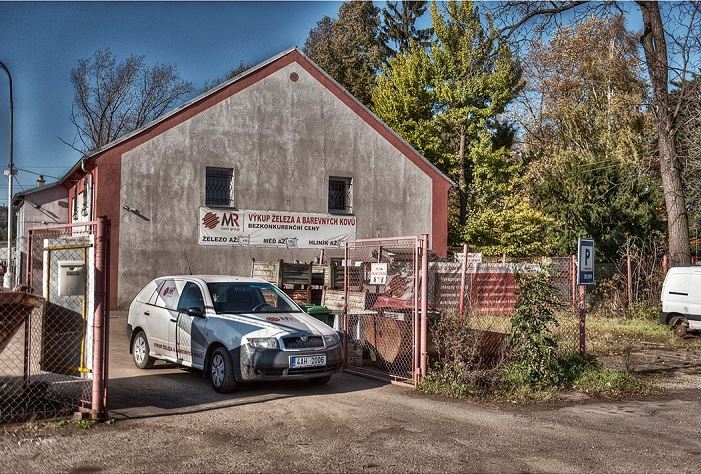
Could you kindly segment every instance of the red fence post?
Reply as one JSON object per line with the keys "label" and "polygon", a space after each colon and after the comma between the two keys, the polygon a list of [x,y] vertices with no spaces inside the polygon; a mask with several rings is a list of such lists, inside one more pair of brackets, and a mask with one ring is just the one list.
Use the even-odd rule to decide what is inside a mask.
{"label": "red fence post", "polygon": [[463,259],[461,273],[461,280],[459,302],[459,310],[460,318],[463,319],[464,317],[464,303],[465,295],[466,273],[467,247],[466,242],[463,246]]}
{"label": "red fence post", "polygon": [[633,304],[633,296],[632,273],[632,261],[631,256],[629,250],[627,250],[627,256],[626,254],[627,264],[627,300],[628,308],[632,308]]}
{"label": "red fence post", "polygon": [[586,340],[585,336],[586,332],[585,328],[586,312],[586,304],[585,300],[586,290],[586,285],[579,285],[579,353],[583,356],[586,352]]}
{"label": "red fence post", "polygon": [[420,264],[419,260],[420,256],[420,242],[418,238],[415,238],[414,243],[413,282],[414,286],[413,303],[413,329],[414,333],[413,360],[413,369],[414,371],[413,378],[415,386],[419,381],[421,369],[420,362],[420,338],[419,334],[420,330],[420,319],[419,296],[420,289],[419,282],[419,274]]}
{"label": "red fence post", "polygon": [[106,260],[105,256],[106,248],[106,217],[98,217],[95,239],[95,280],[94,285],[95,305],[93,319],[93,352],[91,417],[96,421],[104,418],[104,375],[103,371],[105,362],[105,344],[106,338],[104,332],[105,325],[104,320],[106,303],[105,298]]}
{"label": "red fence post", "polygon": [[577,290],[577,265],[576,258],[573,254],[571,257],[570,268],[571,297],[572,305],[572,309],[576,310],[578,305]]}
{"label": "red fence post", "polygon": [[421,274],[421,315],[420,338],[420,350],[421,376],[425,377],[427,373],[427,368],[428,362],[427,357],[428,321],[428,257],[429,245],[428,234],[423,234],[422,239],[422,251]]}
{"label": "red fence post", "polygon": [[669,270],[669,259],[668,255],[664,255],[662,259],[663,275],[663,277],[665,277]]}

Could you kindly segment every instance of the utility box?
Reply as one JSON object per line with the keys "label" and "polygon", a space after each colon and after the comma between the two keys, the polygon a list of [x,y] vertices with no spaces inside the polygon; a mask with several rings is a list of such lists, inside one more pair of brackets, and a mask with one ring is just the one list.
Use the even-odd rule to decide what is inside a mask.
{"label": "utility box", "polygon": [[59,269],[58,276],[58,296],[85,296],[86,276],[85,262],[78,260],[58,260]]}

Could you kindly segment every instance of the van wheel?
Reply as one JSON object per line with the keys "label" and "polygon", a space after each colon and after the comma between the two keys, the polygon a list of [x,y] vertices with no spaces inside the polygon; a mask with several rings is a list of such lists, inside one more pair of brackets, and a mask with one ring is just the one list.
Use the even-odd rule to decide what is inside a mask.
{"label": "van wheel", "polygon": [[675,335],[680,338],[686,338],[688,335],[688,322],[684,320],[679,320],[674,326],[673,330]]}
{"label": "van wheel", "polygon": [[150,350],[146,336],[143,331],[139,331],[134,337],[132,343],[132,355],[135,366],[140,369],[152,368],[156,360],[150,356]]}
{"label": "van wheel", "polygon": [[230,393],[236,388],[236,382],[232,362],[229,353],[222,347],[217,347],[212,354],[209,365],[210,379],[214,390],[219,393]]}

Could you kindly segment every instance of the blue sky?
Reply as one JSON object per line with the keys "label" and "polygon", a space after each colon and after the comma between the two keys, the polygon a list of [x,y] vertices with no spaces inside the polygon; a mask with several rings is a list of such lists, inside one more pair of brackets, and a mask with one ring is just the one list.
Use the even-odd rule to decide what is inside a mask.
{"label": "blue sky", "polygon": [[[132,54],[145,54],[147,63],[175,62],[183,78],[193,82],[197,90],[207,81],[221,76],[241,62],[258,63],[292,46],[302,46],[310,29],[323,15],[336,16],[339,4],[335,2],[198,3],[182,2],[140,3],[136,2],[50,3],[0,3],[0,58],[9,68],[13,77],[15,112],[15,167],[59,177],[80,158],[80,154],[60,142],[58,136],[71,142],[76,132],[70,120],[73,91],[70,81],[70,71],[80,58],[89,57],[98,48],[110,48],[120,59]],[[9,134],[8,89],[5,75],[0,70],[0,167],[6,169],[8,158],[7,138]],[[36,186],[36,176],[21,171],[17,179],[26,187]],[[0,204],[6,203],[7,183],[0,180]]]}

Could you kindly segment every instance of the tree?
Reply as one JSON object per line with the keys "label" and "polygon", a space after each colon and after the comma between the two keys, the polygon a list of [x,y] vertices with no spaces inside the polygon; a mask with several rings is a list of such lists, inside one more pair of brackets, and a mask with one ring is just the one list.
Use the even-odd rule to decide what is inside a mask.
{"label": "tree", "polygon": [[546,219],[530,207],[527,202],[513,198],[520,192],[519,165],[510,152],[514,131],[502,121],[502,113],[520,89],[519,71],[506,44],[497,40],[491,27],[483,26],[479,11],[472,2],[450,2],[445,5],[445,13],[440,12],[435,2],[431,6],[432,24],[436,37],[427,50],[416,44],[389,60],[378,80],[373,96],[375,111],[385,122],[443,171],[459,183],[457,202],[451,223],[453,238],[467,241],[493,254],[514,250],[505,246],[523,244],[523,248],[540,239]]}
{"label": "tree", "polygon": [[379,10],[370,2],[344,2],[339,9],[338,19],[323,17],[310,32],[304,46],[304,52],[308,56],[342,85],[355,97],[367,106],[371,106],[371,92],[375,82],[375,77],[387,54],[386,49],[380,38],[380,27]]}
{"label": "tree", "polygon": [[109,49],[96,51],[92,58],[81,59],[71,72],[71,79],[75,92],[73,108],[71,119],[77,128],[77,138],[80,142],[81,151],[85,153],[95,150],[123,135],[141,127],[147,123],[154,120],[188,96],[193,89],[192,84],[181,79],[175,65],[166,63],[147,67],[143,56],[131,56],[118,63],[116,57]]}
{"label": "tree", "polygon": [[392,55],[404,50],[408,49],[412,41],[416,42],[420,45],[426,47],[430,44],[430,41],[432,32],[430,28],[416,29],[416,21],[426,12],[428,1],[405,1],[399,2],[388,2],[382,11],[383,17],[383,23],[381,29],[383,41]]}
{"label": "tree", "polygon": [[624,20],[620,16],[607,21],[593,17],[572,27],[558,28],[549,43],[535,42],[524,59],[525,76],[528,84],[521,110],[524,143],[522,150],[529,162],[530,195],[534,205],[554,221],[548,232],[548,239],[557,253],[566,254],[572,253],[578,237],[594,237],[597,241],[597,251],[602,257],[615,258],[629,236],[645,237],[656,234],[662,227],[659,210],[663,198],[657,191],[658,178],[648,164],[647,148],[651,131],[649,115],[642,110],[647,94],[646,85],[640,76],[642,63],[633,38],[625,30]]}
{"label": "tree", "polygon": [[[639,43],[644,53],[646,69],[652,92],[651,109],[655,118],[657,152],[667,214],[668,246],[672,265],[688,265],[690,261],[689,233],[687,213],[679,159],[674,138],[675,132],[674,126],[679,109],[670,105],[670,87],[672,83],[685,84],[694,61],[701,61],[701,4],[697,2],[673,2],[661,4],[657,2],[639,1],[633,3],[608,1],[602,2],[561,1],[541,2],[511,1],[502,3],[493,10],[502,26],[501,31],[504,36],[516,41],[533,34],[540,35],[564,21],[576,23],[592,15],[601,16],[629,11],[635,5],[642,18],[644,27],[639,37]],[[662,20],[661,7],[666,11],[665,21]],[[680,96],[684,96],[686,91],[680,90]],[[670,72],[674,76],[670,82]]]}
{"label": "tree", "polygon": [[249,69],[255,65],[241,61],[238,66],[230,70],[223,76],[206,82],[202,87],[201,92],[204,93],[221,84],[236,77]]}
{"label": "tree", "polygon": [[672,97],[673,107],[679,107],[679,113],[676,119],[675,128],[677,132],[675,137],[679,156],[683,170],[682,174],[689,217],[689,223],[698,253],[699,239],[701,232],[701,181],[699,177],[701,173],[701,76],[697,76],[682,88],[686,91],[685,98],[680,99],[679,94],[675,92]]}

